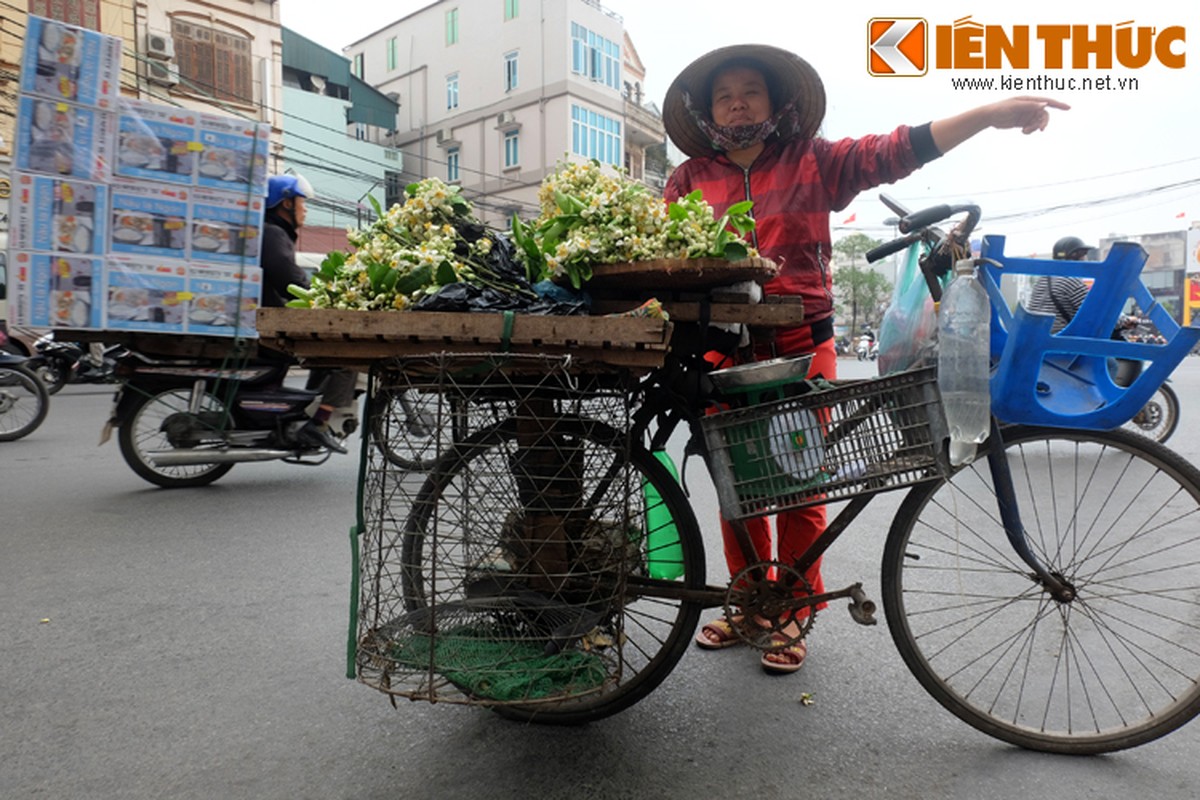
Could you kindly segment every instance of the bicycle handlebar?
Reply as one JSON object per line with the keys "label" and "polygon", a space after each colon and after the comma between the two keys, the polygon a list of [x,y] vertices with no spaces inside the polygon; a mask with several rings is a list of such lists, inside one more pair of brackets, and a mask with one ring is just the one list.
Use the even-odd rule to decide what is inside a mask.
{"label": "bicycle handlebar", "polygon": [[941,204],[912,213],[900,219],[898,226],[899,231],[906,234],[920,229],[928,227],[945,219],[954,213],[948,204]]}
{"label": "bicycle handlebar", "polygon": [[876,261],[906,248],[920,239],[920,234],[913,233],[908,235],[884,244],[870,250],[866,252],[865,256],[868,263]]}
{"label": "bicycle handlebar", "polygon": [[[898,230],[906,235],[872,249],[865,254],[868,264],[904,249],[918,241],[925,241],[934,248],[950,238],[958,244],[964,244],[981,217],[981,209],[975,204],[964,204],[959,205],[941,204],[903,215],[897,222]],[[957,224],[949,238],[931,226],[963,212],[967,216]],[[904,207],[885,194],[879,197],[891,210],[902,211]]]}

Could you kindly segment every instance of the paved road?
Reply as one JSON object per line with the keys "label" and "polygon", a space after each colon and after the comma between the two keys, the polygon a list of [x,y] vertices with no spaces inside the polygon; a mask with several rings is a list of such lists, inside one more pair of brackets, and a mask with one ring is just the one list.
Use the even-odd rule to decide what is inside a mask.
{"label": "paved road", "polygon": [[[762,674],[751,651],[689,652],[665,684],[646,700],[619,716],[573,730],[514,724],[477,709],[404,702],[396,711],[381,695],[344,677],[349,577],[349,527],[354,518],[356,464],[344,457],[315,470],[272,464],[240,465],[214,486],[195,491],[162,491],[143,483],[122,462],[114,444],[94,445],[109,404],[106,389],[70,386],[55,398],[46,425],[23,441],[0,444],[0,793],[5,798],[571,798],[874,798],[1144,798],[1192,800],[1200,783],[1200,722],[1138,750],[1099,758],[1054,757],[1025,752],[989,739],[951,717],[922,692],[895,654],[885,627],[861,628],[833,608],[817,619],[810,662],[800,674],[777,679]],[[879,554],[890,516],[890,495],[864,516],[825,561],[832,585],[861,580],[877,591]],[[1173,445],[1199,461],[1200,358],[1188,359],[1175,375],[1184,403],[1184,423]],[[686,473],[703,520],[715,517],[710,491],[695,464]],[[716,539],[711,537],[710,575],[721,572]],[[843,375],[854,376],[863,366],[843,360]]]}

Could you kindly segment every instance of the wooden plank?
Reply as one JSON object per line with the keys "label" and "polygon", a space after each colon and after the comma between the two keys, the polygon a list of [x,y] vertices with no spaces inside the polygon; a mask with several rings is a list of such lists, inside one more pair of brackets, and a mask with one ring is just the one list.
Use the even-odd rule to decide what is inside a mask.
{"label": "wooden plank", "polygon": [[[463,355],[493,352],[466,344],[437,345],[428,343],[362,340],[342,342],[322,340],[293,340],[285,338],[269,342],[274,346],[299,358],[304,366],[338,366],[367,370],[376,362],[393,358],[423,357],[441,354]],[[575,369],[581,372],[621,369],[642,373],[662,365],[665,350],[606,349],[547,347],[536,351],[515,352],[514,355],[531,354],[570,355]]]}
{"label": "wooden plank", "polygon": [[[803,324],[803,307],[799,304],[747,304],[713,303],[709,305],[709,322],[719,324],[744,324],[766,327],[791,327]],[[672,322],[685,323],[698,322],[701,318],[701,304],[697,302],[664,301],[662,305]],[[606,299],[593,301],[593,312],[604,314],[623,312],[640,305],[640,301]]]}
{"label": "wooden plank", "polygon": [[[264,338],[305,338],[344,342],[372,339],[382,341],[413,341],[427,343],[470,343],[488,350],[499,350],[503,342],[505,320],[502,314],[468,314],[441,312],[367,312],[320,309],[265,308],[258,311],[258,329]],[[607,348],[646,346],[665,348],[669,338],[670,325],[662,320],[643,317],[552,316],[516,314],[512,321],[512,329],[507,341],[512,346],[540,346],[547,345]]]}
{"label": "wooden plank", "polygon": [[590,290],[614,287],[628,290],[647,289],[709,289],[749,280],[763,282],[775,276],[778,271],[777,264],[767,259],[756,257],[733,262],[722,259],[664,259],[652,261],[597,265],[593,267],[593,275],[584,287]]}
{"label": "wooden plank", "polygon": [[107,344],[119,344],[145,355],[180,358],[222,358],[234,355],[253,358],[257,355],[258,343],[255,339],[242,339],[241,350],[237,350],[237,340],[232,337],[224,337],[187,334],[129,331],[111,329],[97,330],[58,329],[53,332],[59,341],[100,342]]}

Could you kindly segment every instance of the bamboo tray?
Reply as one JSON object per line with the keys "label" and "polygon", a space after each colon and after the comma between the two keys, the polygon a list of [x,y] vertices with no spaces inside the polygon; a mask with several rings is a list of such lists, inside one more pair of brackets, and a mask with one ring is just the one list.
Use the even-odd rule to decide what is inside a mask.
{"label": "bamboo tray", "polygon": [[389,358],[444,353],[494,353],[501,352],[568,355],[581,364],[599,364],[642,372],[662,364],[671,334],[671,324],[663,320],[641,317],[553,316],[516,314],[432,312],[370,312],[323,309],[263,308],[257,312],[257,326],[262,344],[290,353],[310,365],[369,367],[372,362]]}

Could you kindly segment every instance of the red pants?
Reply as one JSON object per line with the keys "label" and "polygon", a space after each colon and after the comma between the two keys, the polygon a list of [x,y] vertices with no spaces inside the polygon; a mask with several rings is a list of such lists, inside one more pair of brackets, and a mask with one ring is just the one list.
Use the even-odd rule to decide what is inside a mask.
{"label": "red pants", "polygon": [[[810,506],[805,508],[783,512],[776,516],[778,532],[777,556],[773,555],[771,526],[767,517],[760,517],[744,521],[759,561],[776,559],[784,563],[794,563],[826,528],[826,510],[824,506]],[[830,339],[816,346],[808,375],[812,377],[818,374],[829,380],[835,379],[837,374],[837,357],[834,340]],[[721,523],[726,561],[732,577],[747,566],[729,523],[722,518]],[[825,590],[820,570],[821,561],[819,558],[806,572],[805,577],[815,594]],[[798,355],[798,353],[779,353],[783,355]]]}

